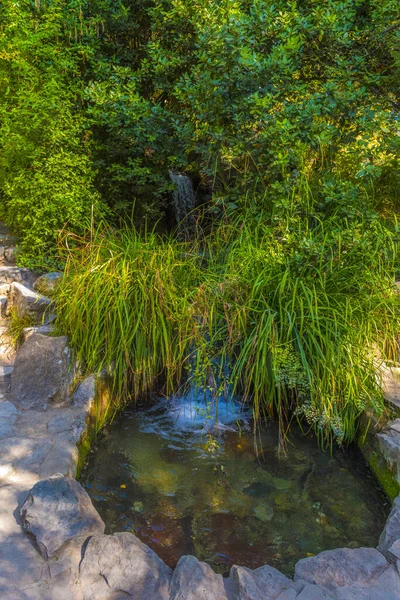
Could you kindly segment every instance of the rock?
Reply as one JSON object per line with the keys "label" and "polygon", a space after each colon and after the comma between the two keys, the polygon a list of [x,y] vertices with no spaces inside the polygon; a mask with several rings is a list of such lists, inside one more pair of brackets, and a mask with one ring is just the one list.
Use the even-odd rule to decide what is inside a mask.
{"label": "rock", "polygon": [[170,600],[227,600],[228,598],[224,585],[223,579],[221,575],[217,575],[208,564],[201,562],[193,556],[183,556],[179,561],[174,571],[171,583],[171,591]]}
{"label": "rock", "polygon": [[254,570],[244,567],[233,566],[230,573],[235,592],[235,600],[274,600],[280,594],[293,586],[293,582],[275,568],[266,565]]}
{"label": "rock", "polygon": [[13,366],[0,366],[0,382],[3,382],[8,384],[11,383],[11,378],[14,368]]}
{"label": "rock", "polygon": [[21,318],[28,316],[36,323],[38,324],[42,322],[44,313],[50,307],[51,303],[50,299],[37,293],[21,283],[15,282],[11,286],[10,295],[11,303],[18,317]]}
{"label": "rock", "polygon": [[29,588],[36,583],[44,580],[47,574],[46,564],[34,548],[29,540],[25,537],[17,534],[13,534],[4,541],[0,542],[0,599],[9,598],[9,600],[15,600],[19,597],[18,593],[21,588]]}
{"label": "rock", "polygon": [[[319,587],[312,584],[307,584],[296,598],[296,600],[332,600],[332,596],[331,596],[326,592],[322,590]],[[277,600],[282,600],[280,595]]]}
{"label": "rock", "polygon": [[35,282],[33,288],[38,292],[43,295],[51,297],[55,290],[57,286],[60,282],[63,277],[63,272],[51,272],[43,275],[38,278]]}
{"label": "rock", "polygon": [[[80,566],[80,582],[84,600],[100,599],[105,600],[128,596],[136,599],[169,600],[169,588],[172,572],[156,554],[131,533],[117,533],[110,536],[106,535],[92,537],[88,542],[83,559]],[[189,596],[184,599],[189,600]]]}
{"label": "rock", "polygon": [[0,296],[0,314],[1,318],[6,318],[7,314],[8,298],[5,296]]}
{"label": "rock", "polygon": [[400,539],[397,539],[390,547],[388,550],[388,554],[389,554],[391,558],[392,556],[396,562],[400,560]]}
{"label": "rock", "polygon": [[378,433],[376,437],[379,443],[380,452],[391,467],[395,475],[398,482],[400,483],[400,434],[394,430],[389,430],[384,433]]}
{"label": "rock", "polygon": [[18,415],[18,411],[16,407],[12,403],[8,401],[3,401],[5,402],[0,403],[0,420],[9,420],[13,425]]}
{"label": "rock", "polygon": [[71,361],[66,337],[49,337],[41,334],[35,333],[23,344],[16,357],[12,379],[12,395],[15,400],[24,410],[32,408],[39,410],[46,410],[48,403],[57,404],[66,402],[69,398],[69,386],[73,377],[73,371],[70,367]]}
{"label": "rock", "polygon": [[389,423],[388,424],[388,429],[392,431],[396,432],[400,434],[400,418],[398,418],[393,421]]}
{"label": "rock", "polygon": [[83,540],[92,535],[104,533],[104,524],[94,507],[88,495],[81,485],[72,478],[56,475],[45,480],[39,481],[30,491],[27,499],[20,509],[23,529],[34,536],[41,554],[46,559],[53,556],[69,541],[73,539]]}
{"label": "rock", "polygon": [[373,548],[360,548],[354,549],[342,548],[323,552],[315,556],[303,559],[298,562],[295,567],[294,581],[300,580],[332,590],[336,588],[345,586],[368,585],[388,567],[388,563],[382,554]]}
{"label": "rock", "polygon": [[380,537],[378,546],[377,550],[386,556],[389,549],[396,541],[400,539],[400,495],[393,501],[392,509],[386,522],[385,527]]}
{"label": "rock", "polygon": [[0,266],[0,284],[10,284],[14,282],[19,282],[30,287],[32,286],[38,277],[38,274],[26,268],[21,268],[14,266]]}
{"label": "rock", "polygon": [[53,434],[58,433],[73,432],[77,430],[78,441],[85,429],[85,420],[82,414],[77,414],[69,412],[65,412],[58,415],[49,421],[47,428],[49,432]]}
{"label": "rock", "polygon": [[74,477],[76,474],[76,468],[78,461],[78,450],[75,443],[71,443],[69,440],[57,439],[56,440],[50,450],[40,464],[38,472],[40,478],[43,479],[59,474],[69,477]]}
{"label": "rock", "polygon": [[0,438],[2,438],[13,434],[14,430],[13,426],[15,422],[17,417],[18,411],[14,405],[10,401],[5,401],[0,404]]}
{"label": "rock", "polygon": [[12,246],[5,248],[4,255],[6,263],[11,264],[15,264],[16,260],[16,248]]}
{"label": "rock", "polygon": [[385,571],[372,582],[367,583],[364,585],[360,584],[355,586],[345,586],[336,588],[334,595],[335,600],[399,600],[400,596],[400,578],[394,565],[390,565]]}
{"label": "rock", "polygon": [[73,396],[72,405],[75,407],[83,408],[87,411],[89,411],[93,402],[94,402],[96,390],[96,380],[94,375],[90,375],[83,380],[76,390]]}
{"label": "rock", "polygon": [[276,600],[296,600],[298,597],[296,590],[292,589],[287,589],[280,593],[276,598]]}
{"label": "rock", "polygon": [[12,436],[15,432],[14,428],[11,423],[3,421],[0,421],[0,439],[5,437]]}
{"label": "rock", "polygon": [[23,338],[25,342],[29,337],[35,333],[39,333],[43,335],[48,335],[48,336],[52,334],[54,330],[54,326],[52,325],[40,325],[42,326],[28,327],[24,328],[23,331]]}
{"label": "rock", "polygon": [[0,440],[0,472],[6,474],[12,471],[28,472],[37,474],[42,463],[52,446],[51,440],[40,438],[34,440],[29,438],[13,436]]}
{"label": "rock", "polygon": [[0,233],[0,246],[6,248],[13,246],[18,243],[18,237],[7,232],[3,233]]}

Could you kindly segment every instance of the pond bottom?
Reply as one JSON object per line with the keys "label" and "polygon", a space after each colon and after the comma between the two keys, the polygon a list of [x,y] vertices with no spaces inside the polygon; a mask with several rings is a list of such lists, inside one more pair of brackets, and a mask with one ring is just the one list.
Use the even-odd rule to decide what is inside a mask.
{"label": "pond bottom", "polygon": [[182,555],[191,553],[220,573],[226,573],[233,563],[254,569],[267,563],[292,576],[294,564],[300,559],[332,548],[347,547],[376,546],[391,505],[355,446],[346,450],[335,448],[332,454],[321,451],[314,437],[302,434],[295,425],[291,429],[285,453],[278,451],[278,428],[276,423],[265,424],[259,431],[258,444],[263,450],[262,455],[255,452],[253,433],[231,424],[215,429],[206,417],[201,419],[198,412],[189,419],[177,417],[177,407],[173,400],[162,400],[155,406],[140,410],[127,410],[102,433],[82,473],[81,481],[106,524],[106,532],[131,531],[155,551],[169,566],[174,567]]}

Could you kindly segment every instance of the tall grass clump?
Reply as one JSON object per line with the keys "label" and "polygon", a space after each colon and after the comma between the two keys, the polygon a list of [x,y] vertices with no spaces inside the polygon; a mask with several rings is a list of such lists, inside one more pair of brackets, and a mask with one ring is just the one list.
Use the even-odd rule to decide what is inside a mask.
{"label": "tall grass clump", "polygon": [[266,416],[276,416],[286,424],[294,415],[314,428],[322,443],[351,441],[355,436],[358,416],[367,408],[383,411],[383,398],[377,374],[380,361],[393,357],[400,324],[398,295],[394,285],[397,244],[395,234],[380,219],[360,214],[352,221],[335,212],[323,221],[307,214],[308,198],[300,213],[294,205],[289,218],[275,222],[272,214],[255,216],[246,213],[227,220],[188,243],[154,233],[139,235],[130,225],[116,231],[105,224],[81,238],[74,238],[74,248],[67,252],[65,278],[56,295],[59,328],[68,334],[82,367],[89,372],[111,369],[115,385],[116,409],[120,404],[161,386],[167,394],[178,388],[186,371],[198,382],[207,385],[211,376],[222,392],[225,386],[251,404],[256,422]]}

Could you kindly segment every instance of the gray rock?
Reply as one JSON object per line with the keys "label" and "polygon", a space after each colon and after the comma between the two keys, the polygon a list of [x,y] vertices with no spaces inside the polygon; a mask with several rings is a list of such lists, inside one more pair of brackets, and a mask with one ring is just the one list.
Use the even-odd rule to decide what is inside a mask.
{"label": "gray rock", "polygon": [[63,412],[50,420],[47,426],[49,433],[72,433],[75,440],[78,441],[85,430],[86,429],[85,418],[83,414],[77,414],[74,412]]}
{"label": "gray rock", "polygon": [[394,430],[389,430],[384,433],[379,433],[376,437],[379,443],[380,452],[389,464],[398,482],[400,483],[400,434]]}
{"label": "gray rock", "polygon": [[67,344],[67,337],[50,337],[35,333],[23,344],[16,357],[12,379],[12,397],[22,409],[34,408],[38,410],[46,410],[48,403],[54,404],[65,403],[69,398],[69,387],[73,377],[73,371],[71,367],[70,353]]}
{"label": "gray rock", "polygon": [[377,550],[386,556],[389,549],[400,537],[400,495],[393,501],[392,509],[386,522],[385,527],[380,537],[378,546]]}
{"label": "gray rock", "polygon": [[47,273],[41,276],[35,281],[34,285],[34,289],[40,293],[51,297],[55,290],[57,286],[60,282],[63,277],[63,272],[50,272],[52,273]]}
{"label": "gray rock", "polygon": [[297,591],[293,589],[287,589],[282,592],[277,596],[276,600],[295,600],[298,598]]}
{"label": "gray rock", "polygon": [[0,438],[2,438],[13,435],[14,433],[14,429],[11,423],[7,421],[0,420]]}
{"label": "gray rock", "polygon": [[[107,600],[127,596],[134,599],[169,600],[169,588],[172,572],[156,554],[131,533],[117,533],[110,536],[105,535],[92,537],[88,542],[83,559],[80,566],[80,583],[84,600],[92,600],[97,599]],[[186,596],[184,600],[190,600]]]}
{"label": "gray rock", "polygon": [[216,574],[208,564],[201,562],[193,556],[183,556],[179,561],[174,571],[171,583],[171,591],[170,600],[227,600],[228,596],[225,590],[224,583],[222,576]]}
{"label": "gray rock", "polygon": [[76,407],[83,408],[87,411],[89,411],[93,403],[95,398],[96,388],[96,380],[94,375],[90,375],[83,380],[76,390],[73,396],[72,405]]}
{"label": "gray rock", "polygon": [[76,474],[76,468],[78,461],[78,450],[75,444],[69,440],[57,439],[40,464],[38,472],[40,478],[45,479],[53,476],[56,474],[60,474],[69,477],[74,477]]}
{"label": "gray rock", "polygon": [[13,246],[17,243],[18,243],[18,237],[14,235],[7,232],[3,233],[0,233],[0,246],[4,247],[8,247]]}
{"label": "gray rock", "polygon": [[397,539],[390,547],[388,550],[388,554],[392,557],[393,557],[396,562],[400,560],[400,539]]}
{"label": "gray rock", "polygon": [[11,378],[14,368],[13,366],[0,366],[0,382],[3,382],[8,384],[11,383]]}
{"label": "gray rock", "polygon": [[30,287],[32,286],[38,277],[38,274],[26,268],[21,268],[14,266],[0,266],[0,284],[10,284],[14,282],[19,282]]}
{"label": "gray rock", "polygon": [[16,260],[16,249],[14,246],[10,246],[6,248],[5,247],[4,255],[6,263],[11,264],[15,264]]}
{"label": "gray rock", "polygon": [[23,329],[23,338],[25,342],[29,337],[35,333],[39,333],[43,335],[48,335],[48,336],[52,334],[54,330],[54,326],[52,325],[40,325],[42,326],[27,327]]}
{"label": "gray rock", "polygon": [[230,574],[235,592],[235,600],[275,600],[277,596],[286,590],[292,588],[293,582],[275,568],[266,565],[254,570],[244,567],[233,566],[231,570]]}
{"label": "gray rock", "polygon": [[373,548],[360,548],[354,549],[342,548],[323,552],[315,556],[303,559],[296,564],[294,577],[295,581],[299,580],[332,590],[336,588],[346,586],[367,585],[375,579],[388,567],[388,563],[382,554]]}
{"label": "gray rock", "polygon": [[10,401],[5,401],[0,404],[0,438],[7,437],[5,436],[13,435],[14,431],[13,426],[16,420],[18,412],[16,408]]}
{"label": "gray rock", "polygon": [[91,535],[104,533],[104,524],[83,487],[74,479],[58,475],[45,480],[39,481],[30,491],[27,499],[22,506],[20,512],[23,529],[34,536],[41,554],[46,559],[53,556],[69,541],[73,539],[82,541]]}
{"label": "gray rock", "polygon": [[0,294],[0,315],[2,319],[3,319],[7,317],[8,298],[5,296],[1,296]]}
{"label": "gray rock", "polygon": [[388,429],[398,433],[400,434],[400,418],[398,418],[388,424]]}
{"label": "gray rock", "polygon": [[51,303],[50,299],[37,293],[21,283],[15,282],[11,284],[10,297],[10,303],[16,312],[16,314],[20,319],[28,315],[37,325],[42,322],[44,313],[50,307]]}
{"label": "gray rock", "polygon": [[0,598],[5,598],[14,599],[18,598],[18,593],[21,588],[29,588],[35,584],[46,578],[48,572],[46,564],[26,537],[16,534],[10,536],[4,541],[0,542]]}
{"label": "gray rock", "polygon": [[[296,598],[296,600],[332,600],[332,596],[330,596],[327,592],[322,590],[319,587],[312,584],[307,584]],[[281,600],[280,595],[277,600]]]}
{"label": "gray rock", "polygon": [[9,401],[4,401],[0,403],[0,420],[9,420],[13,425],[18,415],[18,411],[14,404]]}
{"label": "gray rock", "polygon": [[372,582],[368,582],[364,585],[361,583],[355,586],[345,586],[336,588],[334,595],[335,600],[400,600],[400,578],[394,565],[390,565],[385,571]]}
{"label": "gray rock", "polygon": [[41,438],[33,439],[15,436],[5,438],[0,441],[0,463],[1,471],[5,473],[12,471],[28,472],[37,474],[41,464],[52,446],[51,439]]}

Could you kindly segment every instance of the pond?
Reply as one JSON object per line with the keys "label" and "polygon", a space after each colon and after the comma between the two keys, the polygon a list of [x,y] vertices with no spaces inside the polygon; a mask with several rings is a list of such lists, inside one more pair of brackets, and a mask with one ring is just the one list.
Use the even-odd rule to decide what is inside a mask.
{"label": "pond", "polygon": [[292,426],[284,452],[278,450],[279,432],[277,424],[271,421],[258,429],[256,453],[251,420],[237,403],[202,401],[186,398],[160,399],[149,407],[125,410],[101,435],[82,473],[81,481],[106,524],[106,533],[131,530],[173,568],[182,555],[191,554],[208,563],[219,573],[226,573],[233,563],[255,568],[267,563],[290,575],[297,560],[325,550],[342,547],[376,546],[391,505],[371,473],[357,448],[334,449],[332,454],[320,450],[314,437]]}

